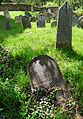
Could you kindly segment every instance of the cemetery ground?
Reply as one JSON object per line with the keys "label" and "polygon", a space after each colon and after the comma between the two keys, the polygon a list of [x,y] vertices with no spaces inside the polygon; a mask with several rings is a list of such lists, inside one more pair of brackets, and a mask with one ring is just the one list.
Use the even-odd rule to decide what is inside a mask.
{"label": "cemetery ground", "polygon": [[[24,15],[24,12],[18,11],[10,11],[11,18],[10,23],[11,29],[9,30],[3,30],[2,25],[2,19],[5,19],[4,18],[0,16],[0,116],[3,116],[10,117],[10,119],[35,119],[40,118],[40,116],[44,119],[70,119],[75,115],[77,109],[82,116],[83,112],[83,92],[82,94],[83,88],[83,79],[82,81],[83,75],[82,76],[83,68],[83,29],[79,28],[76,26],[72,28],[72,49],[59,49],[61,50],[56,49],[56,41],[55,43],[56,35],[56,27],[51,28],[51,24],[50,23],[46,23],[46,27],[42,28],[37,28],[36,22],[30,24],[33,26],[29,29],[28,27],[25,31],[22,27],[21,23],[19,24],[15,24],[14,20],[15,16],[20,15]],[[71,108],[70,111],[65,110],[61,110],[58,106],[54,107],[53,102],[51,107],[50,102],[52,100],[54,100],[54,104],[57,102],[51,93],[43,102],[43,106],[35,101],[34,97],[31,92],[30,84],[27,72],[27,66],[31,59],[36,56],[38,55],[42,55],[43,54],[48,55],[54,58],[57,62],[59,66],[64,78],[67,83],[69,89],[75,101],[75,104],[72,103],[72,107],[68,107]],[[38,13],[36,12],[32,13],[30,13],[35,15]],[[4,12],[0,12],[1,15]],[[69,103],[68,106],[70,105]]]}

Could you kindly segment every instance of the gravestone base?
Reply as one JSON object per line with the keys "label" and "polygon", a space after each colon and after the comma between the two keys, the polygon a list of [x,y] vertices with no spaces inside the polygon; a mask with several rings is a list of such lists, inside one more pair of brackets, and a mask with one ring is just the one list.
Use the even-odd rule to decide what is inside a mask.
{"label": "gravestone base", "polygon": [[56,48],[60,49],[61,48],[73,48],[71,46],[71,42],[69,45],[69,42],[56,42]]}

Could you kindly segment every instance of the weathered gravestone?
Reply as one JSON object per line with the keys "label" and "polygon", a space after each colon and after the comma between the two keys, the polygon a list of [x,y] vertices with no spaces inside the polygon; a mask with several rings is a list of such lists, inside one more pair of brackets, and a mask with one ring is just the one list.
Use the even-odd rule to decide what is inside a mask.
{"label": "weathered gravestone", "polygon": [[81,16],[78,20],[78,27],[79,27],[83,28],[83,16]]}
{"label": "weathered gravestone", "polygon": [[29,17],[27,16],[22,16],[22,24],[24,29],[29,28],[31,28],[31,22],[30,24]]}
{"label": "weathered gravestone", "polygon": [[[32,92],[35,93],[37,91],[44,89],[51,89],[55,90],[60,89],[60,92],[58,92],[58,94],[56,98],[58,103],[62,106],[64,103],[65,105],[65,100],[71,97],[71,95],[67,88],[67,85],[64,79],[63,78],[62,74],[57,63],[52,57],[45,55],[40,55],[36,57],[31,60],[28,66],[28,73],[30,81],[31,87]],[[63,94],[61,91],[61,90],[63,90]]]}
{"label": "weathered gravestone", "polygon": [[78,17],[76,15],[72,15],[72,26],[76,26],[78,22]]}
{"label": "weathered gravestone", "polygon": [[57,63],[52,57],[45,55],[40,55],[36,57],[31,60],[28,66],[28,72],[30,80],[31,86],[32,91],[39,90],[37,89],[44,88],[53,88],[60,87],[64,89],[67,87],[65,80],[64,80],[61,72]]}
{"label": "weathered gravestone", "polygon": [[42,13],[40,14],[39,14],[37,23],[37,27],[45,27],[45,17]]}
{"label": "weathered gravestone", "polygon": [[56,43],[56,48],[67,47],[67,48],[71,48],[72,36],[72,10],[69,5],[68,2],[64,2],[60,9],[59,8],[58,21],[57,28]]}
{"label": "weathered gravestone", "polygon": [[18,15],[20,16],[16,16],[15,19],[15,23],[21,23],[22,21],[22,15]]}
{"label": "weathered gravestone", "polygon": [[6,30],[9,30],[10,28],[10,24],[8,20],[9,19],[6,19],[2,21],[3,28]]}
{"label": "weathered gravestone", "polygon": [[53,20],[55,21],[52,21],[51,26],[52,27],[56,27],[57,25],[57,20]]}

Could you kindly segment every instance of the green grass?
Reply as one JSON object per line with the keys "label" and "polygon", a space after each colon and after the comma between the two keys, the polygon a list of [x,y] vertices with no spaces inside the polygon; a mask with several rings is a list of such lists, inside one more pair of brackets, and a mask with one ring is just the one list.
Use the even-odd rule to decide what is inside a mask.
{"label": "green grass", "polygon": [[[57,62],[60,68],[65,80],[68,82],[68,86],[71,91],[72,95],[79,106],[79,110],[81,114],[83,110],[83,93],[82,95],[83,87],[83,83],[82,79],[83,77],[82,73],[83,69],[83,29],[75,27],[73,27],[72,32],[72,50],[65,49],[61,49],[61,50],[56,49],[56,28],[51,28],[51,24],[47,23],[45,28],[37,28],[37,27],[36,23],[31,23],[32,27],[31,29],[27,28],[25,31],[22,27],[22,24],[15,24],[14,21],[15,16],[20,14],[24,15],[24,12],[18,11],[10,11],[11,18],[10,23],[11,29],[7,31],[3,29],[2,24],[2,19],[5,19],[1,17],[0,18],[0,45],[11,50],[11,52],[6,56],[7,60],[3,54],[7,54],[2,51],[1,50],[0,59],[0,67],[1,69],[0,74],[1,72],[0,81],[0,115],[4,115],[10,117],[11,119],[15,118],[16,119],[37,119],[37,111],[36,113],[37,105],[36,108],[33,100],[33,96],[31,93],[30,85],[27,72],[27,66],[31,59],[36,56],[38,55],[45,54],[50,56],[54,58]],[[71,117],[67,115],[67,113],[60,114],[60,110],[58,110],[54,118],[58,119],[62,119],[66,118],[67,119],[71,119]],[[38,14],[35,12],[36,13],[31,13],[34,15]],[[4,14],[1,11],[0,14]],[[49,119],[51,119],[51,116],[50,118],[48,114]],[[41,114],[41,113],[42,112],[38,113]]]}

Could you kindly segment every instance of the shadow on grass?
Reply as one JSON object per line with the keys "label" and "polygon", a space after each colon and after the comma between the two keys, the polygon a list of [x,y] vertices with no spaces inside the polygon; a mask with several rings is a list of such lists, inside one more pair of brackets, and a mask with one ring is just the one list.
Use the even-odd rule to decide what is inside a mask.
{"label": "shadow on grass", "polygon": [[83,56],[80,54],[79,54],[74,50],[73,49],[61,48],[61,53],[64,54],[65,54],[66,58],[69,58],[74,60],[83,61]]}
{"label": "shadow on grass", "polygon": [[[0,16],[0,43],[3,43],[1,42],[6,41],[6,38],[10,36],[14,36],[18,33],[22,33],[24,31],[22,27],[22,24],[21,23],[17,24],[14,23],[16,22],[12,19],[9,20],[10,24],[10,30],[4,30],[2,25],[2,21],[7,18],[4,17],[6,16]],[[11,40],[11,39],[10,38],[10,40]]]}

